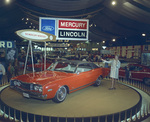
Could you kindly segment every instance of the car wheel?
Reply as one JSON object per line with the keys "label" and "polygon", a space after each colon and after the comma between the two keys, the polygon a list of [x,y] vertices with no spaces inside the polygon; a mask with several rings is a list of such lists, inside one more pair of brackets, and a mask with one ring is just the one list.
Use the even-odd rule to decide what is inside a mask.
{"label": "car wheel", "polygon": [[145,78],[144,81],[145,84],[149,86],[150,86],[150,78]]}
{"label": "car wheel", "polygon": [[61,86],[63,87],[60,87],[56,93],[55,97],[52,99],[54,102],[59,103],[64,101],[67,95],[67,90],[65,86]]}
{"label": "car wheel", "polygon": [[102,80],[102,76],[99,76],[95,82],[94,86],[99,86],[100,85]]}

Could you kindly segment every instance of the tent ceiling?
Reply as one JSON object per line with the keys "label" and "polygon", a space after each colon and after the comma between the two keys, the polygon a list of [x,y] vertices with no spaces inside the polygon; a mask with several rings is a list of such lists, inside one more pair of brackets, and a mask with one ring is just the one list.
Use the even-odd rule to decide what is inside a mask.
{"label": "tent ceiling", "polygon": [[[117,3],[115,7],[111,5],[111,0],[11,0],[11,3],[7,4],[6,5],[5,0],[0,0],[0,18],[1,16],[0,23],[1,23],[0,28],[0,40],[16,40],[17,36],[15,35],[15,31],[22,29],[34,28],[38,29],[39,23],[39,17],[50,17],[73,18],[82,18],[89,19],[90,24],[89,33],[89,40],[94,41],[110,40],[114,38],[119,39],[123,45],[128,38],[134,38],[130,44],[133,44],[137,42],[142,44],[142,41],[136,41],[142,39],[141,34],[146,33],[148,39],[150,34],[150,0],[116,0]],[[27,17],[30,20],[26,20]]]}

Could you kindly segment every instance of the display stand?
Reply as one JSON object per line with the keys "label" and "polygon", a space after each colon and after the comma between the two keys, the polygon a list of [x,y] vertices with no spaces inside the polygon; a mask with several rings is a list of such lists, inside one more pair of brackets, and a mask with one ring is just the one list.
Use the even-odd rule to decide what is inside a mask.
{"label": "display stand", "polygon": [[29,53],[29,49],[31,49],[31,55],[32,67],[33,75],[35,70],[34,69],[33,55],[32,46],[32,44],[31,39],[28,44],[27,55],[26,54],[26,59],[24,67],[24,71],[23,74],[25,74],[27,63]]}
{"label": "display stand", "polygon": [[[27,63],[29,52],[30,49],[31,51],[31,55],[32,67],[33,75],[35,71],[34,66],[33,52],[32,49],[32,42],[33,41],[29,40],[27,52],[26,59],[24,67],[23,75],[24,73],[25,75]],[[46,69],[46,42],[44,42],[45,51],[44,52],[44,72]]]}
{"label": "display stand", "polygon": [[46,69],[46,42],[49,41],[56,41],[56,36],[45,32],[34,30],[29,29],[26,29],[22,30],[16,31],[17,35],[25,39],[29,40],[27,52],[26,59],[24,67],[23,75],[24,73],[25,75],[27,63],[29,52],[29,50],[31,50],[31,54],[32,66],[33,76],[35,71],[34,68],[33,56],[32,45],[32,41],[43,42],[44,42],[45,51],[44,52],[44,72]]}

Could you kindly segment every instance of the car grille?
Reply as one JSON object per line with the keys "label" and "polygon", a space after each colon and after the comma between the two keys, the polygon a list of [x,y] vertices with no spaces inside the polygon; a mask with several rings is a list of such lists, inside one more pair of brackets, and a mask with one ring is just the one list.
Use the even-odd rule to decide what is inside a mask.
{"label": "car grille", "polygon": [[14,89],[20,92],[24,92],[29,94],[33,96],[42,95],[42,92],[36,91],[34,89],[34,85],[36,84],[29,83],[25,83],[19,80],[11,80],[10,84],[10,88]]}
{"label": "car grille", "polygon": [[21,82],[21,86],[20,86],[22,89],[31,90],[33,89],[33,85],[28,83],[25,83]]}
{"label": "car grille", "polygon": [[19,80],[11,80],[10,86],[13,87],[17,88],[21,90],[28,90],[26,91],[30,90],[33,90],[33,84],[29,83],[26,83]]}

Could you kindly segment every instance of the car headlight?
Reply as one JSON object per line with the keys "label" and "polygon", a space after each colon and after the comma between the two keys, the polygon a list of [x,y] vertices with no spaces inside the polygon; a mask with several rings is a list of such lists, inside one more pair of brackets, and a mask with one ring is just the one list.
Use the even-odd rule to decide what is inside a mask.
{"label": "car headlight", "polygon": [[41,87],[39,87],[39,92],[42,92],[43,90],[43,88]]}
{"label": "car headlight", "polygon": [[42,92],[43,90],[42,86],[38,85],[34,85],[34,90],[37,91]]}
{"label": "car headlight", "polygon": [[17,84],[17,81],[14,81],[14,86],[18,85]]}
{"label": "car headlight", "polygon": [[21,82],[18,81],[17,84],[17,86],[21,86]]}
{"label": "car headlight", "polygon": [[21,82],[16,80],[14,82],[14,86],[21,86]]}
{"label": "car headlight", "polygon": [[34,86],[34,90],[37,91],[38,91],[39,87],[40,86]]}

